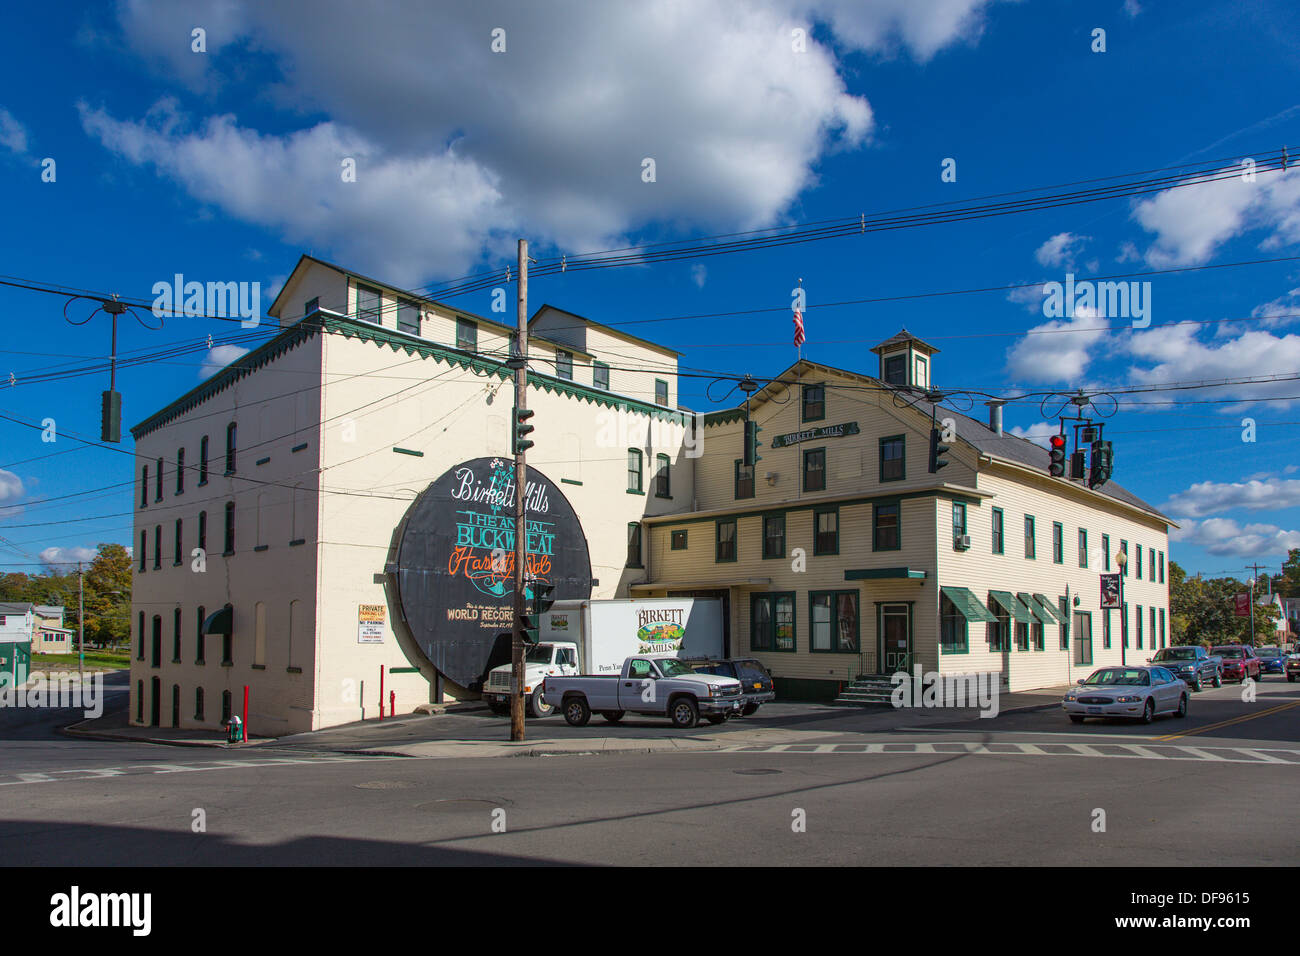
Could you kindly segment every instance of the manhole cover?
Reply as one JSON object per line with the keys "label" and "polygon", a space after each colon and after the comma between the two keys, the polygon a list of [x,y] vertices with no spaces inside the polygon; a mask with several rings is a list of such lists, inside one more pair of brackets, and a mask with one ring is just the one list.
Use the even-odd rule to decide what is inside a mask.
{"label": "manhole cover", "polygon": [[393,790],[406,789],[415,785],[405,781],[389,781],[381,780],[360,783],[355,785],[356,789],[377,790]]}
{"label": "manhole cover", "polygon": [[760,775],[779,774],[783,772],[777,769],[765,768],[754,768],[750,769],[744,769],[734,770],[733,773],[744,775]]}

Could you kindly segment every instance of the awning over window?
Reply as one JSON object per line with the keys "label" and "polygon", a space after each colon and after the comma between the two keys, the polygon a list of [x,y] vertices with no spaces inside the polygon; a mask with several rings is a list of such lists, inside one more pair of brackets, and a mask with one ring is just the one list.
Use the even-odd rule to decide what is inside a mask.
{"label": "awning over window", "polygon": [[845,581],[884,579],[924,579],[927,571],[905,567],[890,567],[888,568],[856,569],[845,569],[844,576]]}
{"label": "awning over window", "polygon": [[1038,621],[1046,625],[1056,623],[1055,617],[1048,612],[1043,610],[1034,597],[1030,594],[1026,592],[1017,592],[1017,596],[1020,600],[1030,611]]}
{"label": "awning over window", "polygon": [[209,615],[202,624],[202,634],[219,634],[228,637],[232,632],[233,609],[228,605]]}
{"label": "awning over window", "polygon": [[962,587],[942,587],[941,591],[970,623],[995,623],[996,619],[969,589]]}
{"label": "awning over window", "polygon": [[1013,593],[1006,591],[989,591],[990,595],[1017,623],[1031,624],[1031,617],[1029,611]]}
{"label": "awning over window", "polygon": [[1061,623],[1061,616],[1057,609],[1045,595],[1040,593],[1035,592],[1033,596],[1041,607],[1051,616],[1054,622]]}

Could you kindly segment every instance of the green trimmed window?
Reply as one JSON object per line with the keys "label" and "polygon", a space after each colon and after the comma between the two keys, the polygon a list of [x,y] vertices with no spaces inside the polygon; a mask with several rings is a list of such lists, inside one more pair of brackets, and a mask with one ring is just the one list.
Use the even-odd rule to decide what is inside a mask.
{"label": "green trimmed window", "polygon": [[990,651],[1001,652],[1010,648],[1010,629],[1011,623],[1009,612],[998,603],[990,600],[987,605],[996,620],[986,623],[986,637]]}
{"label": "green trimmed window", "polygon": [[1103,570],[1107,572],[1111,571],[1110,539],[1109,535],[1103,533],[1102,537],[1103,563]]}
{"label": "green trimmed window", "polygon": [[873,550],[878,551],[897,550],[901,549],[901,538],[900,517],[901,505],[897,501],[888,503],[878,503],[873,506]]}
{"label": "green trimmed window", "polygon": [[751,595],[751,651],[796,652],[795,592],[770,592]]}
{"label": "green trimmed window", "polygon": [[969,625],[966,618],[947,596],[941,592],[940,609],[940,646],[942,653],[969,653]]}
{"label": "green trimmed window", "polygon": [[814,513],[814,555],[831,555],[838,554],[839,548],[838,508],[817,508]]}
{"label": "green trimmed window", "polygon": [[1159,610],[1159,629],[1160,647],[1164,649],[1167,645],[1166,638],[1166,610],[1162,606]]}
{"label": "green trimmed window", "polygon": [[477,324],[471,320],[463,318],[457,318],[457,324],[456,343],[458,348],[468,351],[477,351]]}
{"label": "green trimmed window", "polygon": [[826,487],[826,449],[810,449],[803,452],[803,488],[804,492],[823,491]]}
{"label": "green trimmed window", "polygon": [[966,504],[963,502],[953,502],[952,507],[952,517],[953,535],[955,539],[963,536],[967,534],[967,515]]}
{"label": "green trimmed window", "polygon": [[1136,565],[1135,574],[1136,578],[1140,580],[1143,575],[1143,548],[1140,544],[1135,546],[1135,555]]}
{"label": "green trimmed window", "polygon": [[627,468],[628,492],[643,493],[642,451],[638,449],[628,449],[628,464]]}
{"label": "green trimmed window", "polygon": [[184,490],[185,464],[185,450],[182,446],[177,453],[177,472],[175,494],[178,495],[183,494]]}
{"label": "green trimmed window", "polygon": [[1059,522],[1053,522],[1052,531],[1053,562],[1057,564],[1064,564],[1063,535],[1063,525]]}
{"label": "green trimmed window", "polygon": [[556,353],[555,365],[557,378],[568,380],[573,380],[573,353],[565,350],[557,350]]}
{"label": "green trimmed window", "polygon": [[1148,577],[1150,581],[1156,582],[1156,551],[1152,548],[1148,548]]}
{"label": "green trimmed window", "polygon": [[1030,626],[1032,647],[1036,651],[1045,651],[1045,644],[1044,627],[1043,623],[1035,618]]}
{"label": "green trimmed window", "polygon": [[743,464],[743,459],[736,459],[734,466],[734,498],[739,499],[749,499],[755,497],[755,466],[751,465],[747,466]]}
{"label": "green trimmed window", "polygon": [[1058,599],[1058,605],[1060,621],[1059,628],[1059,649],[1064,650],[1068,650],[1070,645],[1070,609],[1069,604],[1065,596],[1060,596]]}
{"label": "green trimmed window", "polygon": [[992,553],[997,554],[1004,554],[1004,514],[1002,508],[992,508],[992,533],[991,537],[992,545]]}
{"label": "green trimmed window", "polygon": [[357,316],[359,320],[373,323],[377,325],[382,324],[381,304],[382,298],[380,290],[374,287],[358,284],[356,288]]}
{"label": "green trimmed window", "polygon": [[879,442],[880,468],[880,482],[901,480],[905,479],[905,435],[896,435],[881,438]]}
{"label": "green trimmed window", "polygon": [[819,421],[825,418],[825,386],[820,384],[802,386],[802,418],[803,422]]}
{"label": "green trimmed window", "polygon": [[858,604],[859,594],[857,590],[831,590],[810,592],[810,651],[815,652],[859,653],[859,615]]}
{"label": "green trimmed window", "polygon": [[1135,617],[1135,636],[1137,649],[1142,649],[1144,645],[1143,640],[1143,606],[1139,604],[1135,605],[1136,610]]}
{"label": "green trimmed window", "polygon": [[665,454],[657,454],[656,459],[656,497],[667,499],[671,498],[671,482],[670,477],[671,462],[669,456]]}
{"label": "green trimmed window", "polygon": [[593,362],[593,386],[597,389],[608,391],[610,388],[610,368],[606,363],[598,362]]}
{"label": "green trimmed window", "polygon": [[1086,529],[1080,528],[1078,531],[1078,566],[1085,569],[1088,565],[1088,538]]}
{"label": "green trimmed window", "polygon": [[[1128,553],[1128,541],[1121,539],[1120,548],[1120,552],[1127,557]],[[1129,572],[1129,564],[1126,560],[1120,571],[1122,576],[1128,576]]]}
{"label": "green trimmed window", "polygon": [[1165,583],[1165,556],[1163,551],[1158,551],[1159,571],[1158,579],[1159,583]]}
{"label": "green trimmed window", "polygon": [[655,404],[665,406],[669,405],[669,390],[667,381],[660,379],[655,379]]}
{"label": "green trimmed window", "polygon": [[639,522],[629,522],[628,527],[626,567],[638,568],[642,567],[642,530]]}
{"label": "green trimmed window", "polygon": [[683,550],[687,549],[687,530],[673,530],[670,534],[670,546],[671,550]]}
{"label": "green trimmed window", "polygon": [[1035,516],[1026,514],[1024,517],[1024,556],[1028,559],[1036,559],[1036,547]]}
{"label": "green trimmed window", "polygon": [[715,562],[733,562],[737,560],[737,527],[736,518],[721,519],[716,522],[715,535]]}
{"label": "green trimmed window", "polygon": [[[417,335],[420,333],[421,309],[416,302],[406,299],[399,299],[397,305],[397,319],[396,324],[399,331]],[[465,320],[458,320],[458,347],[459,343],[459,334],[460,322]]]}
{"label": "green trimmed window", "polygon": [[1111,649],[1111,616],[1110,609],[1102,609],[1102,627],[1103,649]]}
{"label": "green trimmed window", "polygon": [[1020,651],[1029,651],[1029,624],[1022,622],[1016,622],[1015,627],[1016,645],[1016,649]]}
{"label": "green trimmed window", "polygon": [[1157,649],[1157,608],[1154,606],[1149,606],[1149,627],[1150,645],[1152,649]]}
{"label": "green trimmed window", "polygon": [[763,515],[763,535],[762,554],[763,558],[783,558],[785,553],[785,513]]}

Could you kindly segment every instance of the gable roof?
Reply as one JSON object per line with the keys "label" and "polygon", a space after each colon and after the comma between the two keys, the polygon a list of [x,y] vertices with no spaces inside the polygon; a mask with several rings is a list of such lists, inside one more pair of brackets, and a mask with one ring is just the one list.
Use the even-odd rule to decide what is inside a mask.
{"label": "gable roof", "polygon": [[[986,423],[951,409],[922,400],[908,403],[921,414],[937,418],[950,417],[957,421],[957,438],[971,445],[980,453],[1039,471],[1046,477],[1050,463],[1049,450],[1033,442],[1004,430],[1001,435],[995,434]],[[830,374],[856,380],[882,391],[906,394],[915,393],[914,389],[891,386],[871,376],[801,359],[753,394],[753,399],[767,402],[780,391],[800,381],[808,372]],[[1114,481],[1109,481],[1095,489],[1085,489],[1141,510],[1172,524],[1171,520],[1156,508]],[[744,403],[734,408],[708,413],[703,417],[705,426],[722,424],[743,418]],[[1073,482],[1068,482],[1073,488],[1083,487]]]}
{"label": "gable roof", "polygon": [[601,330],[669,355],[680,358],[682,353],[657,343],[632,335],[622,330],[605,325],[568,310],[563,309],[544,302],[533,314],[529,320],[530,327],[542,312],[549,310],[573,317],[584,324]]}

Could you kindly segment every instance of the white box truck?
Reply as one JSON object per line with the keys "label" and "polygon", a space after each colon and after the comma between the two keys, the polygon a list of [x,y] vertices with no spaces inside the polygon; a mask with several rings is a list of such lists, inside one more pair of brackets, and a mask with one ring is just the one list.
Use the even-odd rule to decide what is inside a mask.
{"label": "white box truck", "polygon": [[[524,690],[528,713],[537,717],[548,716],[555,709],[544,702],[540,689],[546,675],[617,675],[627,657],[634,655],[688,658],[723,657],[722,603],[715,599],[683,598],[635,598],[556,602],[540,621],[539,643],[526,649]],[[492,669],[484,686],[483,699],[498,713],[508,712],[512,667],[508,664]]]}

